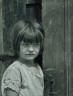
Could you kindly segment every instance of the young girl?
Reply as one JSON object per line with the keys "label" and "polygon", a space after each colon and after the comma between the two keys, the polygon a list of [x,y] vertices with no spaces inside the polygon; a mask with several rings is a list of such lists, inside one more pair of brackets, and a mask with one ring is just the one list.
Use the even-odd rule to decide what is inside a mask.
{"label": "young girl", "polygon": [[17,60],[12,63],[6,70],[3,75],[2,82],[1,90],[2,92],[2,96],[43,96],[44,83],[43,74],[43,73],[39,64],[37,63],[35,59],[36,59],[39,54],[42,54],[43,50],[44,35],[44,31],[42,27],[38,22],[28,21],[20,20],[22,21],[17,22],[14,27],[13,30],[13,35],[12,44],[14,53],[17,57]]}

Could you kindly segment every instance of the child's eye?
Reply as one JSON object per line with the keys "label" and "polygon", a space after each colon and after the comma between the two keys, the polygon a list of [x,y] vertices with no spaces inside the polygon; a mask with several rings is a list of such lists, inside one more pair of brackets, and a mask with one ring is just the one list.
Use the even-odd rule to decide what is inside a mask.
{"label": "child's eye", "polygon": [[38,43],[32,44],[36,47],[40,45],[39,43]]}
{"label": "child's eye", "polygon": [[26,43],[27,44],[21,44],[25,47],[29,46],[30,45]]}
{"label": "child's eye", "polygon": [[26,43],[22,43],[24,44],[20,44],[24,47],[29,47],[30,45],[34,47],[36,47],[40,46],[40,43],[31,43],[33,44]]}

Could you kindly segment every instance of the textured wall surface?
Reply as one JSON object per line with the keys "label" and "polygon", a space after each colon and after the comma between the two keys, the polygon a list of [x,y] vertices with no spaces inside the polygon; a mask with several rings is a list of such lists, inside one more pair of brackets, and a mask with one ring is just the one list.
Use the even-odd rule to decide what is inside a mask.
{"label": "textured wall surface", "polygon": [[[0,54],[2,54],[3,50],[3,32],[2,19],[2,0],[0,0]],[[1,84],[1,79],[3,71],[3,69],[2,71],[3,65],[1,61],[0,62],[0,86]],[[1,90],[0,92],[0,96],[1,96]]]}
{"label": "textured wall surface", "polygon": [[65,60],[64,62],[65,57],[64,59],[65,45],[65,40],[64,25],[64,4],[65,4],[64,0],[43,0],[42,9],[42,18],[43,24],[45,31],[45,39],[44,46],[45,44],[44,48],[43,61],[44,68],[45,78],[45,96],[65,96],[64,91],[65,91],[64,89],[65,85],[64,87],[65,82],[64,73],[65,69],[64,71]]}
{"label": "textured wall surface", "polygon": [[70,37],[69,35],[70,45],[69,43],[70,47],[70,53],[69,62],[70,60],[69,65],[69,96],[73,96],[73,0],[69,0],[68,7],[68,29],[69,33]]}
{"label": "textured wall surface", "polygon": [[[25,7],[26,1],[27,0],[23,1],[25,0],[2,0],[2,8],[3,12],[2,10],[3,22],[3,45],[4,53],[7,53],[7,55],[10,50],[10,40],[9,42],[10,38],[9,35],[10,37],[10,32],[9,28],[18,20],[24,18],[25,18],[25,13],[26,5]],[[5,41],[5,39],[6,39],[6,40]]]}
{"label": "textured wall surface", "polygon": [[0,54],[2,53],[3,45],[2,47],[3,43],[3,32],[2,19],[2,0],[0,0]]}

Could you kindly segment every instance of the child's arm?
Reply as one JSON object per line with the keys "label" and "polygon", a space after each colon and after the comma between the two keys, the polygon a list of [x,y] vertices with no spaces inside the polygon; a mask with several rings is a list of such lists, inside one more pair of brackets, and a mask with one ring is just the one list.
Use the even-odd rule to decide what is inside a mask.
{"label": "child's arm", "polygon": [[[6,70],[3,76],[1,86],[1,90],[2,96],[14,96],[18,96],[19,92],[20,92],[21,80],[19,71],[12,68],[7,70]],[[6,95],[4,95],[4,94],[5,94]]]}
{"label": "child's arm", "polygon": [[9,88],[8,88],[5,90],[6,96],[18,96],[18,93],[13,90]]}

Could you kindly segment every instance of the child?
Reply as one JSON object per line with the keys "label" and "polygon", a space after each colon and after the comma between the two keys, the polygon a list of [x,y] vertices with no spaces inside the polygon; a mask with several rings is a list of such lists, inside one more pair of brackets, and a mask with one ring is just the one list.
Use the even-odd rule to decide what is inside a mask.
{"label": "child", "polygon": [[2,96],[43,96],[44,83],[43,74],[43,73],[40,66],[35,60],[40,53],[41,55],[43,51],[44,35],[44,31],[42,27],[38,22],[28,21],[20,20],[22,21],[17,22],[14,27],[13,30],[13,36],[12,43],[14,54],[17,56],[17,60],[15,61],[8,67],[3,75],[2,82],[1,90],[2,92]]}

